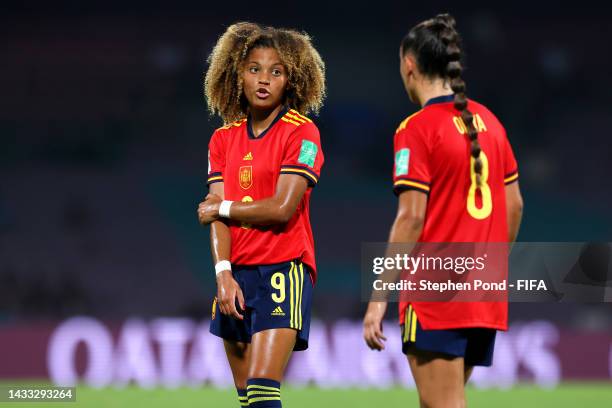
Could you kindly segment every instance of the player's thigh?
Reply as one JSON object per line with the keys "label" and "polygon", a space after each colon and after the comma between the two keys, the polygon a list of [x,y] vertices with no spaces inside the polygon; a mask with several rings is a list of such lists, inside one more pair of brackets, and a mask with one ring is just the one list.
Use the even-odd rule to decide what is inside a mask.
{"label": "player's thigh", "polygon": [[277,328],[260,331],[254,334],[252,338],[250,354],[250,360],[248,378],[267,378],[282,382],[284,372],[296,342],[297,330],[290,328]]}
{"label": "player's thigh", "polygon": [[290,261],[272,265],[259,266],[259,278],[257,286],[257,293],[253,305],[251,332],[254,334],[262,331],[274,329],[293,329],[298,332],[294,351],[307,350],[309,333],[313,286],[310,272],[307,266],[298,261]]}
{"label": "player's thigh", "polygon": [[465,375],[464,370],[464,362],[462,357],[451,356],[441,353],[412,349],[407,354],[409,364],[418,390],[421,406],[426,407],[462,407],[465,405],[464,382]]}
{"label": "player's thigh", "polygon": [[224,347],[233,377],[236,388],[245,389],[248,376],[249,365],[251,350],[251,345],[248,343],[229,340],[224,340]]}

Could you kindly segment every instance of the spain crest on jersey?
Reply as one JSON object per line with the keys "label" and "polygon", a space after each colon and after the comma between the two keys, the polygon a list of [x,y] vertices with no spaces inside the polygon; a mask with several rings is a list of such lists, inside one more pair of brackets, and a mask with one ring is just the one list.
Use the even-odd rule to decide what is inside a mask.
{"label": "spain crest on jersey", "polygon": [[241,166],[239,170],[239,184],[241,188],[245,190],[250,188],[252,185],[253,181],[252,170],[252,166]]}

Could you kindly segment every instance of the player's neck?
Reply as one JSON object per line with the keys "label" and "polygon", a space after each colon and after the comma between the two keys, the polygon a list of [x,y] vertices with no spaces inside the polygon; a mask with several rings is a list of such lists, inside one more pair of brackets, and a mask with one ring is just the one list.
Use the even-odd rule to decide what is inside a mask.
{"label": "player's neck", "polygon": [[431,99],[436,97],[453,94],[453,92],[448,82],[441,79],[437,79],[433,80],[423,80],[420,84],[420,89],[418,89],[417,95],[419,103],[422,107]]}
{"label": "player's neck", "polygon": [[253,134],[257,137],[269,127],[272,123],[276,117],[283,108],[284,106],[280,105],[275,108],[271,110],[250,110],[250,123]]}

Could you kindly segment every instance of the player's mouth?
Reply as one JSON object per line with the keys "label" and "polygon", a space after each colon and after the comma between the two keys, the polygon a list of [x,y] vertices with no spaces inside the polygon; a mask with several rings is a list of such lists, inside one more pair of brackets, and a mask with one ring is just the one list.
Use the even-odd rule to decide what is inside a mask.
{"label": "player's mouth", "polygon": [[256,92],[256,96],[260,99],[266,99],[271,95],[269,91],[265,88],[258,88]]}

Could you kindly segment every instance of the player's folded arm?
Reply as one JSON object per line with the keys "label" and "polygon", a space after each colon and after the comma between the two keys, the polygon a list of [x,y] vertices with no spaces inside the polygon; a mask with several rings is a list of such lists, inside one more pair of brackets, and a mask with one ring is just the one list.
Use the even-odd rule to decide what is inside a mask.
{"label": "player's folded arm", "polygon": [[262,225],[269,225],[287,223],[293,216],[308,187],[308,184],[305,178],[299,175],[291,174],[280,174],[276,188],[276,192],[274,196],[250,202],[233,202],[231,209],[231,219],[237,221],[253,224]]}

